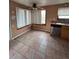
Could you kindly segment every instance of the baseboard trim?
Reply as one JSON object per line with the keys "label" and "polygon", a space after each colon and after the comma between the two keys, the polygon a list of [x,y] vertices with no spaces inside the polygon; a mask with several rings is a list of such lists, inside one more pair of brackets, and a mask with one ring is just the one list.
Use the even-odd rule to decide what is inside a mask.
{"label": "baseboard trim", "polygon": [[36,29],[32,29],[32,30],[41,31],[49,33],[51,32],[45,30],[39,29],[40,30]]}
{"label": "baseboard trim", "polygon": [[22,35],[31,30],[32,29],[29,29],[25,31],[16,36],[12,38],[12,40]]}

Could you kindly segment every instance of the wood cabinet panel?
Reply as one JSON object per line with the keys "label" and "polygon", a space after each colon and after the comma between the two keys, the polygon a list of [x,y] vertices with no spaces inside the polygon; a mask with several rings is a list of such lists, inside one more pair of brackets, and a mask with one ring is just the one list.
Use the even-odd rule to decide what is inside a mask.
{"label": "wood cabinet panel", "polygon": [[67,26],[62,26],[61,29],[61,38],[64,39],[69,39],[69,27]]}

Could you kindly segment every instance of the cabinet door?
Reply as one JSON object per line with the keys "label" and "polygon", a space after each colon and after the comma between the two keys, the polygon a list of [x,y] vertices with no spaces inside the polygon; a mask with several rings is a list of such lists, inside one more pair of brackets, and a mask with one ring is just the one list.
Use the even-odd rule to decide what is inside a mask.
{"label": "cabinet door", "polygon": [[69,27],[66,26],[62,26],[61,31],[61,38],[64,39],[69,39]]}

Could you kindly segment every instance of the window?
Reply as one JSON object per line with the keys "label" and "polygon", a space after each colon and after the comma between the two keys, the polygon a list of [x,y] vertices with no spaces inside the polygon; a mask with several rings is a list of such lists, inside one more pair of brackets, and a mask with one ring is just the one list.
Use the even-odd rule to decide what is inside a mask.
{"label": "window", "polygon": [[31,23],[31,10],[27,10],[25,11],[26,15],[25,14],[26,17],[26,25],[32,24]]}
{"label": "window", "polygon": [[46,20],[46,10],[41,10],[41,24],[45,24]]}
{"label": "window", "polygon": [[32,23],[35,24],[45,24],[46,22],[46,10],[34,10],[32,14]]}
{"label": "window", "polygon": [[16,14],[17,24],[17,28],[20,28],[25,26],[31,24],[31,11],[24,9],[20,8],[16,8]]}
{"label": "window", "polygon": [[67,7],[63,8],[59,8],[58,11],[58,18],[61,19],[69,19],[69,8]]}

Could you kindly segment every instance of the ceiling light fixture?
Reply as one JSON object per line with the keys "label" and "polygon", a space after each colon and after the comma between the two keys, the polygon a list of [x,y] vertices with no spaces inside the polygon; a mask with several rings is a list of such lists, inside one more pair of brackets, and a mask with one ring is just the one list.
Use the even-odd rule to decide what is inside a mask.
{"label": "ceiling light fixture", "polygon": [[36,3],[33,3],[32,8],[32,10],[40,10],[44,8],[39,7],[38,8]]}

